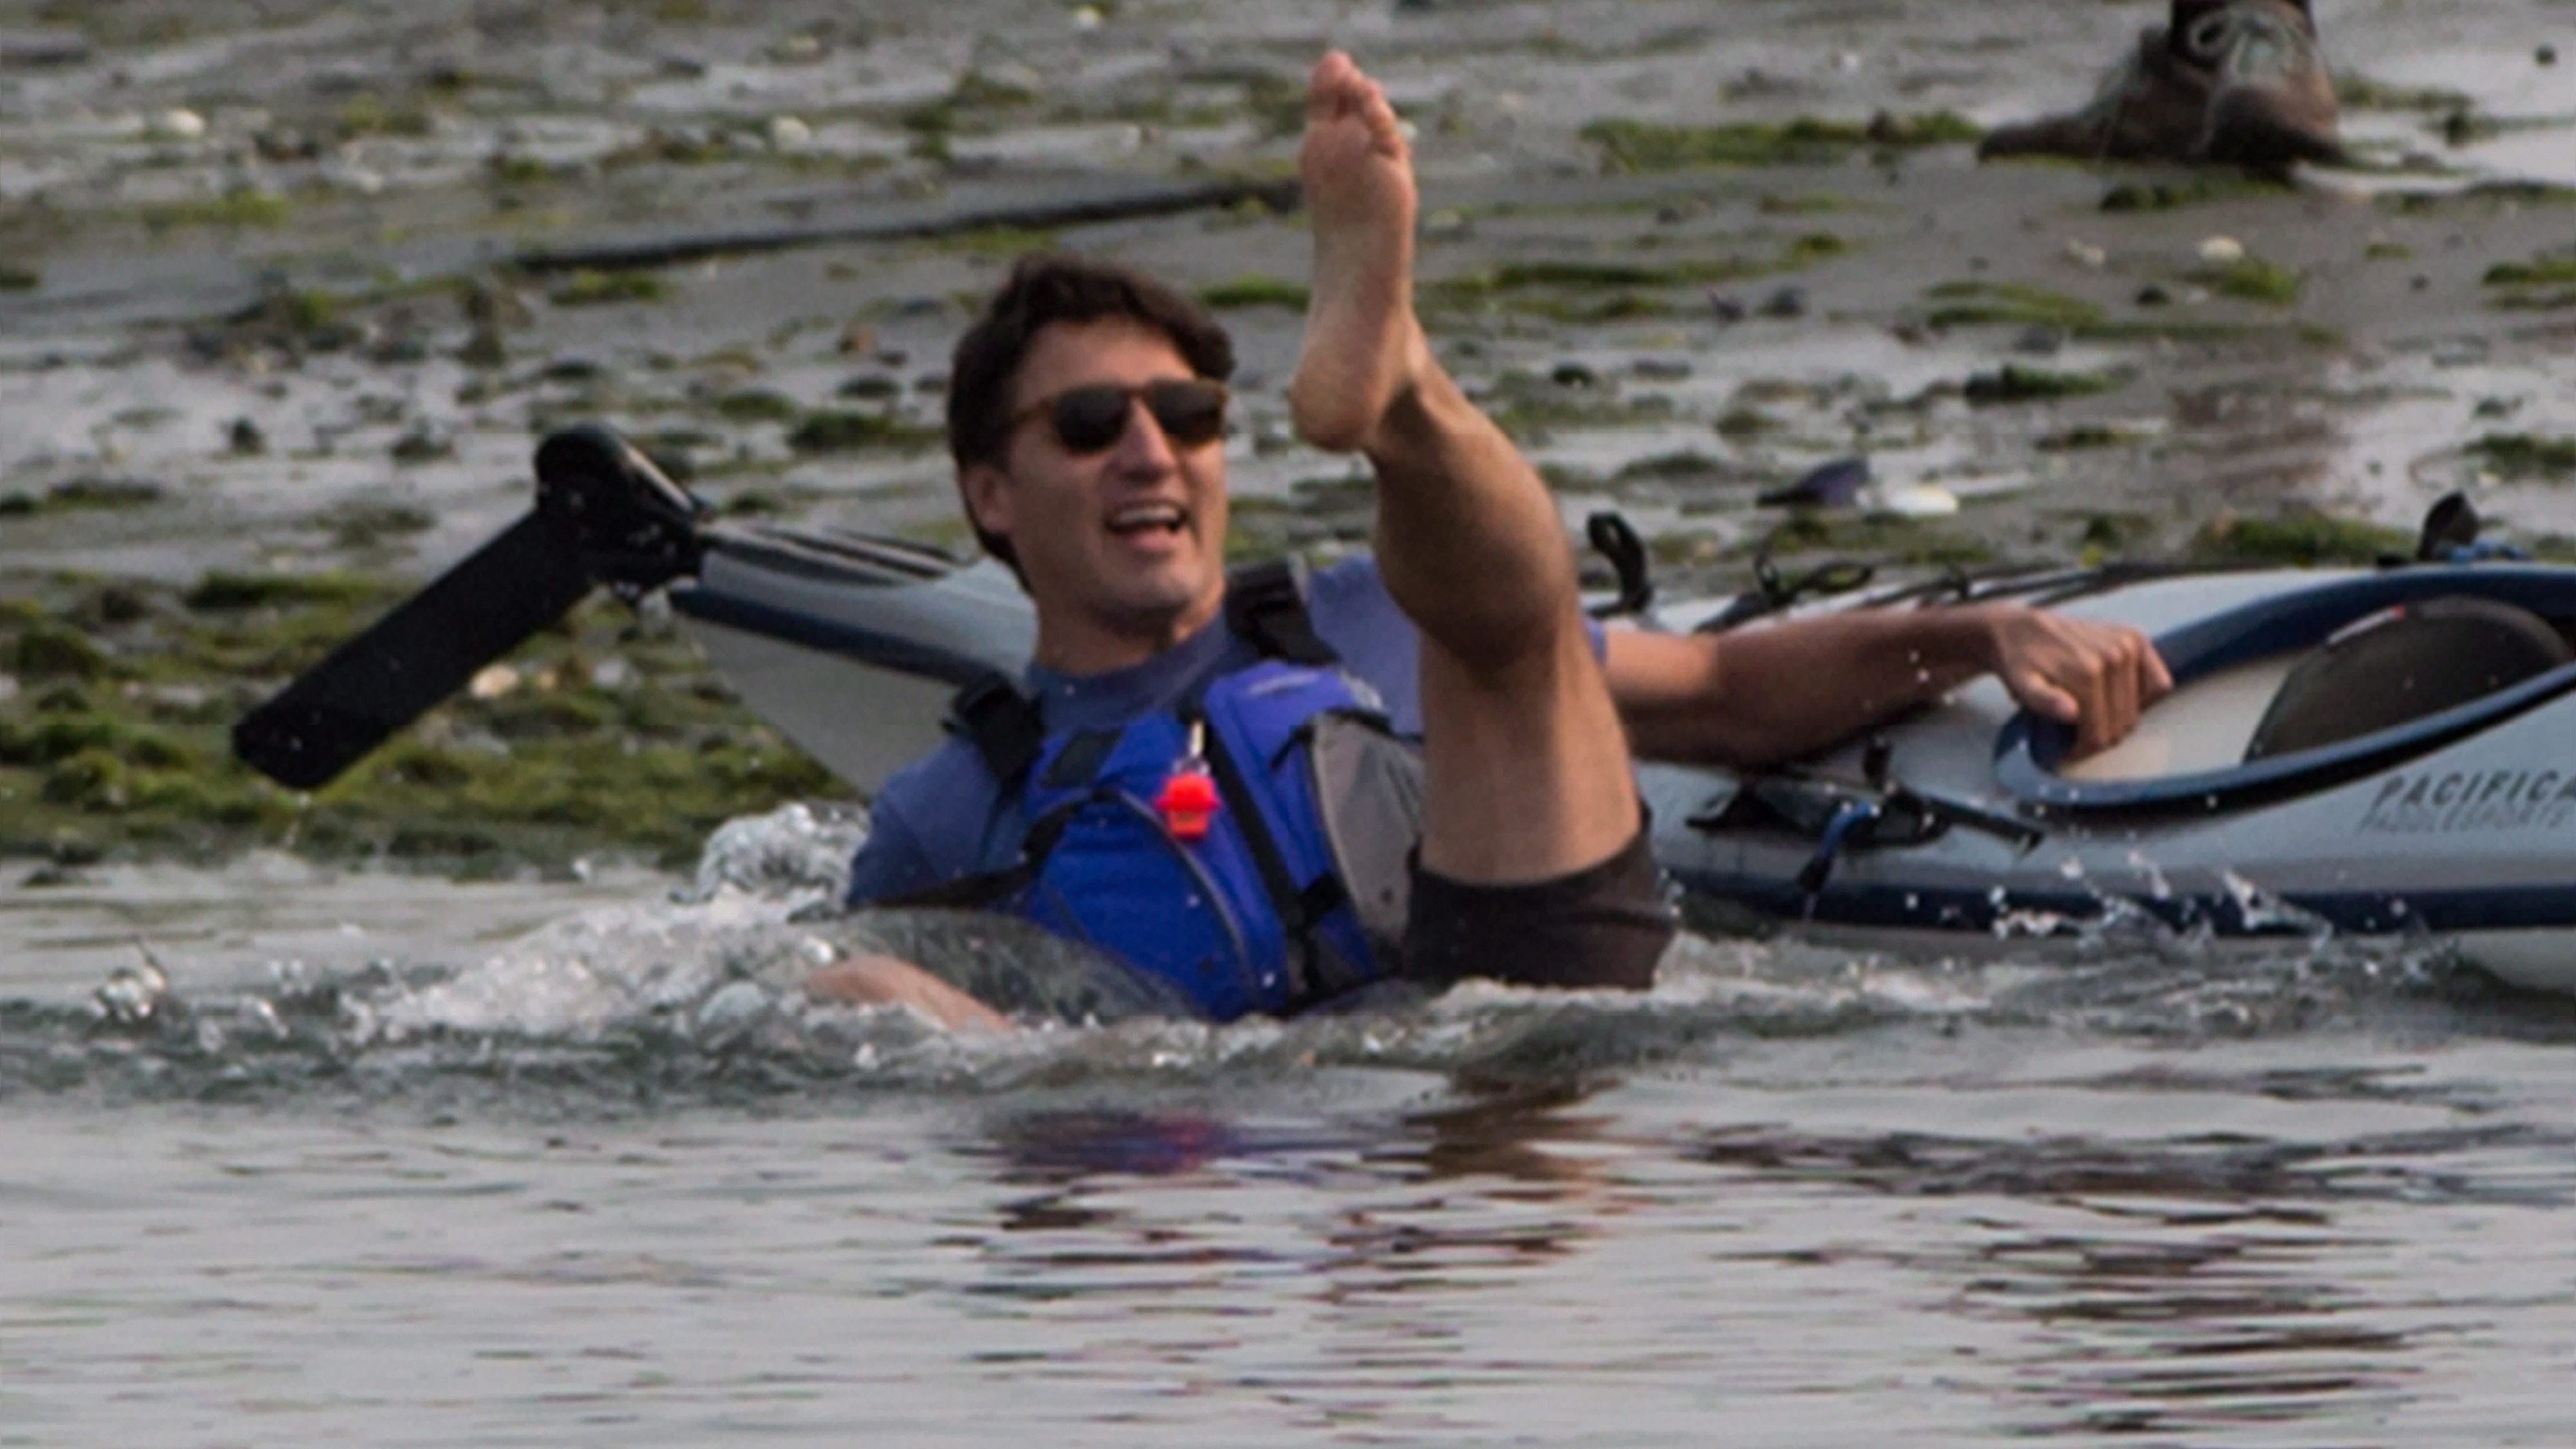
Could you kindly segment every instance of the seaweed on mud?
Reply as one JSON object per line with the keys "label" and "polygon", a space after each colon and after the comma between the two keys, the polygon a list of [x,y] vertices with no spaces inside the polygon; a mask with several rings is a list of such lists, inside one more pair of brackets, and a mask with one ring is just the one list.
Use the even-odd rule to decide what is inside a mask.
{"label": "seaweed on mud", "polygon": [[27,624],[0,654],[12,673],[23,680],[38,681],[59,679],[90,680],[108,673],[112,665],[108,655],[82,631],[60,624],[42,622]]}
{"label": "seaweed on mud", "polygon": [[2353,110],[2402,111],[2443,114],[2469,107],[2473,101],[2465,93],[2438,87],[2408,87],[2380,81],[2366,75],[2348,71],[2335,76],[2334,87],[2337,100],[2342,107]]}
{"label": "seaweed on mud", "polygon": [[940,441],[941,432],[890,414],[837,410],[820,410],[805,416],[788,434],[787,444],[799,453],[843,452],[875,447],[920,448]]}
{"label": "seaweed on mud", "polygon": [[1857,209],[1862,204],[1838,193],[1826,192],[1802,193],[1765,193],[1757,200],[1757,210],[1765,216],[1792,216],[1832,214]]}
{"label": "seaweed on mud", "polygon": [[2129,380],[2122,374],[2108,371],[2062,371],[2018,363],[2008,363],[1995,371],[1973,374],[1962,388],[1967,401],[1975,405],[1994,405],[2085,397],[2116,391]]}
{"label": "seaweed on mud", "polygon": [[1613,426],[1645,418],[1670,416],[1671,400],[1657,393],[1629,397],[1583,372],[1567,371],[1551,376],[1510,369],[1475,394],[1480,405],[1499,426],[1517,438],[1536,440],[1559,428]]}
{"label": "seaweed on mud", "polygon": [[1701,126],[1680,126],[1620,118],[1600,118],[1582,127],[1581,138],[1600,149],[1605,172],[1655,172],[1708,167],[1743,167],[1830,164],[1864,149],[1899,150],[1974,142],[1984,134],[1981,127],[1950,111],[1900,117],[1883,111],[1866,123],[1809,118],[1778,122],[1738,122]]}
{"label": "seaweed on mud", "polygon": [[1993,562],[1997,554],[1988,542],[1945,527],[1886,513],[1838,514],[1817,510],[1800,510],[1769,531],[1757,544],[1775,557],[1786,558],[1817,552],[1848,554],[1905,566],[1972,566]]}
{"label": "seaweed on mud", "polygon": [[486,163],[486,173],[493,182],[504,187],[529,187],[551,182],[560,174],[557,166],[539,158],[516,154],[496,153]]}
{"label": "seaweed on mud", "polygon": [[1659,481],[1727,475],[1735,471],[1724,461],[1690,449],[1636,459],[1622,465],[1609,481],[1613,485],[1642,481]]}
{"label": "seaweed on mud", "polygon": [[1851,251],[1854,243],[1836,233],[1816,231],[1788,239],[1770,259],[1736,255],[1648,261],[1616,259],[1544,258],[1505,262],[1432,280],[1422,287],[1421,296],[1426,307],[1459,310],[1499,310],[1570,325],[1701,315],[1708,305],[1698,291],[1710,285],[1800,269]]}
{"label": "seaweed on mud", "polygon": [[1023,87],[995,80],[978,70],[968,70],[942,97],[907,108],[895,118],[899,126],[913,135],[915,156],[944,163],[949,157],[949,143],[955,136],[992,128],[993,113],[1023,109],[1037,101],[1035,93]]}
{"label": "seaweed on mud", "polygon": [[423,508],[409,504],[352,500],[316,515],[315,524],[327,530],[335,546],[345,549],[366,550],[382,547],[395,540],[423,533],[436,526],[437,517]]}
{"label": "seaweed on mud", "polygon": [[221,614],[284,606],[359,606],[391,602],[396,592],[391,585],[371,577],[340,573],[297,575],[270,573],[239,573],[217,570],[203,575],[197,583],[180,595],[180,602],[191,611]]}
{"label": "seaweed on mud", "polygon": [[2522,291],[2512,292],[2495,299],[2493,305],[2505,310],[2526,311],[2552,311],[2576,308],[2576,287],[2553,291]]}
{"label": "seaweed on mud", "polygon": [[1938,304],[1923,316],[1924,325],[1938,329],[1983,325],[2052,326],[2073,332],[2100,325],[2105,319],[2102,308],[2077,298],[2027,284],[1954,281],[1934,285],[1924,294]]}
{"label": "seaweed on mud", "polygon": [[2223,265],[2195,272],[2192,279],[2210,287],[2221,295],[2278,306],[2289,306],[2296,302],[2304,286],[2305,273],[2258,257],[2245,256]]}
{"label": "seaweed on mud", "polygon": [[2094,513],[2086,516],[2077,540],[2080,548],[2092,554],[2129,549],[2153,535],[2155,526],[2151,519],[2132,513]]}
{"label": "seaweed on mud", "polygon": [[1199,290],[1199,302],[1208,308],[1217,309],[1270,306],[1302,311],[1310,304],[1310,289],[1304,285],[1265,275],[1247,274]]}
{"label": "seaweed on mud", "polygon": [[436,118],[425,108],[416,103],[391,104],[375,92],[361,92],[343,101],[337,112],[334,129],[343,142],[373,136],[426,137],[436,130]]}
{"label": "seaweed on mud", "polygon": [[2381,197],[2379,204],[2402,215],[2420,216],[2470,210],[2515,209],[2538,206],[2576,207],[2576,187],[2542,181],[2520,180],[2482,181],[2455,191],[2406,191]]}
{"label": "seaweed on mud", "polygon": [[16,491],[0,496],[0,517],[22,516],[67,511],[125,509],[146,506],[159,501],[164,494],[159,485],[140,480],[116,478],[79,478],[56,484],[39,494]]}
{"label": "seaweed on mud", "polygon": [[2299,510],[2268,517],[2223,512],[2194,536],[2189,550],[2196,561],[2216,563],[2258,563],[2306,566],[2325,564],[2371,564],[2384,557],[2404,557],[2411,554],[2416,539],[2400,530],[2310,510]]}
{"label": "seaweed on mud", "polygon": [[720,416],[735,423],[790,422],[800,417],[804,410],[793,398],[769,389],[743,389],[721,395],[713,401],[712,408]]}
{"label": "seaweed on mud", "polygon": [[741,711],[676,635],[640,626],[614,605],[591,604],[524,646],[511,660],[512,688],[448,702],[332,785],[307,797],[275,786],[231,759],[226,733],[233,719],[269,689],[361,628],[391,594],[385,586],[332,575],[310,577],[214,576],[185,591],[143,584],[116,586],[131,597],[111,609],[93,589],[45,603],[18,599],[0,620],[0,666],[34,687],[0,702],[0,853],[90,859],[106,855],[219,854],[262,843],[329,858],[380,857],[482,869],[557,862],[602,849],[686,860],[715,823],[794,799],[841,793],[826,772]]}
{"label": "seaweed on mud", "polygon": [[2246,174],[2208,172],[2170,181],[2120,182],[2105,191],[2098,208],[2108,214],[2174,210],[2197,205],[2277,193],[2283,188],[2277,182]]}
{"label": "seaweed on mud", "polygon": [[1758,409],[1746,406],[1731,407],[1716,420],[1713,426],[1717,433],[1731,440],[1744,440],[1777,431],[1785,425],[1778,419]]}
{"label": "seaweed on mud", "polygon": [[2045,435],[2035,440],[2032,447],[2041,452],[2068,452],[2117,447],[2137,441],[2138,435],[2128,430],[2104,424],[2082,424]]}
{"label": "seaweed on mud", "polygon": [[208,199],[146,204],[140,211],[140,219],[154,231],[187,227],[212,227],[230,229],[272,229],[285,225],[293,216],[293,205],[286,196],[243,187]]}
{"label": "seaweed on mud", "polygon": [[2552,310],[2576,306],[2576,254],[2560,252],[2540,255],[2526,262],[2500,262],[2487,269],[2482,278],[2483,285],[2499,290],[2492,305],[2512,310]]}
{"label": "seaweed on mud", "polygon": [[2472,444],[2470,450],[2507,478],[2558,480],[2576,478],[2576,437],[2561,437],[2524,433],[2485,435]]}
{"label": "seaweed on mud", "polygon": [[547,292],[548,300],[556,306],[567,307],[660,302],[668,300],[674,293],[667,279],[655,273],[636,269],[598,270],[585,268],[575,271]]}
{"label": "seaweed on mud", "polygon": [[34,268],[15,264],[0,264],[0,292],[33,290],[41,286],[41,273]]}

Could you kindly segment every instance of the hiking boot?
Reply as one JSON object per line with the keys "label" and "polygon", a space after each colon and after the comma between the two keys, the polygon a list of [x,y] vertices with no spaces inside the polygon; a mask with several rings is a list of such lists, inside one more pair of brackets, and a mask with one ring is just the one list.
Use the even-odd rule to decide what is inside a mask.
{"label": "hiking boot", "polygon": [[2305,0],[2174,0],[2170,24],[2142,32],[2136,51],[2105,80],[2092,102],[2070,114],[1996,128],[1979,147],[1980,157],[2040,154],[2092,159],[2210,162],[2277,171],[2298,160],[2330,161],[2340,157],[2337,102]]}

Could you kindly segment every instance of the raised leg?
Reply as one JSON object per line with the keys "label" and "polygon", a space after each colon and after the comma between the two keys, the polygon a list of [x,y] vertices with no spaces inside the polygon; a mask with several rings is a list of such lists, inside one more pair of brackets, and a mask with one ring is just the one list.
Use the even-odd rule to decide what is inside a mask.
{"label": "raised leg", "polygon": [[1308,125],[1300,162],[1315,239],[1315,271],[1307,335],[1290,396],[1296,426],[1319,447],[1364,452],[1377,474],[1376,557],[1391,595],[1423,633],[1421,673],[1428,779],[1424,866],[1460,882],[1512,883],[1556,877],[1607,860],[1636,835],[1640,816],[1625,738],[1581,618],[1575,569],[1554,502],[1536,472],[1497,426],[1470,402],[1433,356],[1411,305],[1416,197],[1409,147],[1381,88],[1338,51],[1323,58],[1310,79]]}

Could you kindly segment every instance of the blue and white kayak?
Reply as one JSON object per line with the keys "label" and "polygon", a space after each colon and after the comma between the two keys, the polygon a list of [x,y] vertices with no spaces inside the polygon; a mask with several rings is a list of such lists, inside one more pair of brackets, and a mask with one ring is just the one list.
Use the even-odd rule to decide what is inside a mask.
{"label": "blue and white kayak", "polygon": [[[2082,569],[1960,583],[1943,598],[2018,596],[2149,632],[2178,681],[2118,748],[2070,762],[2065,728],[2022,712],[1992,678],[1791,768],[1753,772],[1648,763],[1638,773],[1656,822],[1655,851],[1696,923],[1782,927],[1875,948],[1974,955],[2143,929],[2232,942],[2336,935],[2448,945],[2508,982],[2576,992],[2576,582],[2576,568],[2479,561],[2368,569],[2148,573]],[[753,709],[863,793],[938,742],[954,690],[993,670],[1016,676],[1034,640],[1030,607],[1006,569],[880,538],[827,532],[717,527],[670,598],[713,664]],[[1722,627],[1726,600],[1649,612],[1614,627]],[[1928,607],[1922,589],[1847,596],[1820,608]]]}

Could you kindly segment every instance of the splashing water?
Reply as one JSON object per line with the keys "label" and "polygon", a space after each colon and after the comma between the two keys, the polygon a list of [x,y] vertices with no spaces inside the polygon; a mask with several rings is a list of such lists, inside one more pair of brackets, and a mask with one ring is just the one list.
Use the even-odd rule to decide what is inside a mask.
{"label": "splashing water", "polygon": [[[566,913],[465,962],[382,957],[360,970],[321,974],[287,962],[230,991],[156,992],[138,1009],[144,972],[121,970],[88,1007],[0,1002],[0,1091],[88,1092],[113,1099],[280,1100],[345,1094],[447,1107],[466,1097],[510,1111],[591,1112],[678,1100],[732,1101],[836,1089],[993,1093],[1124,1081],[1244,1086],[1336,1068],[1432,1073],[1487,1082],[1558,1082],[1660,1064],[1722,1061],[1752,1042],[1845,1036],[1885,1030],[2048,1029],[2151,1036],[2256,1034],[2426,997],[2446,979],[2432,954],[2375,958],[2319,939],[2284,938],[2254,956],[2214,949],[2207,930],[2177,933],[2132,903],[2108,898],[2096,919],[2024,923],[2034,941],[1994,941],[1990,959],[1909,960],[1788,941],[1682,939],[1649,993],[1542,992],[1472,982],[1432,999],[1398,982],[1329,1012],[1216,1026],[1185,1019],[1165,996],[1074,945],[1007,919],[951,912],[834,910],[864,819],[794,806],[721,827],[685,886]],[[872,951],[916,961],[1033,1024],[1012,1037],[951,1036],[905,1009],[809,1002],[802,985],[815,968]]]}

